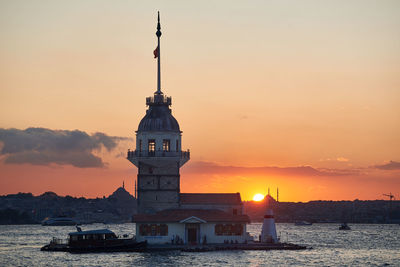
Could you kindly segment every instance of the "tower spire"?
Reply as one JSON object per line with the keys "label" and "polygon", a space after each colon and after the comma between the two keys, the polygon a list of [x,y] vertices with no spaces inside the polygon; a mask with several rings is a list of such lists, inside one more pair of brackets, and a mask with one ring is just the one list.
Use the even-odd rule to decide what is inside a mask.
{"label": "tower spire", "polygon": [[161,79],[160,60],[160,38],[162,34],[160,30],[161,30],[160,21],[160,15],[158,10],[158,17],[157,30],[156,35],[158,40],[158,44],[155,54],[157,58],[157,91],[154,93],[158,95],[162,94],[161,89]]}

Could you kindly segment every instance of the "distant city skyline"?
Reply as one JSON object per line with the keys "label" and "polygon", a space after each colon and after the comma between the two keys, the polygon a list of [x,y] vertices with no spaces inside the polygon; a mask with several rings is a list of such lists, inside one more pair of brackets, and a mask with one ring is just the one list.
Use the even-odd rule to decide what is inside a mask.
{"label": "distant city skyline", "polygon": [[138,124],[145,114],[145,98],[156,90],[156,61],[152,53],[158,44],[155,32],[157,10],[162,15],[162,91],[172,98],[172,111],[183,132],[182,148],[191,150],[191,160],[181,170],[181,192],[240,192],[244,200],[251,200],[256,193],[266,194],[269,186],[273,195],[279,186],[281,201],[387,199],[382,194],[390,192],[400,198],[400,1],[203,1],[198,3],[178,1],[129,2],[88,0],[68,2],[0,1],[0,58],[0,195],[31,191],[35,196],[49,190],[61,195],[100,197],[111,194],[124,180],[126,189],[132,194],[137,173],[125,158],[127,149],[135,149],[134,139]]}

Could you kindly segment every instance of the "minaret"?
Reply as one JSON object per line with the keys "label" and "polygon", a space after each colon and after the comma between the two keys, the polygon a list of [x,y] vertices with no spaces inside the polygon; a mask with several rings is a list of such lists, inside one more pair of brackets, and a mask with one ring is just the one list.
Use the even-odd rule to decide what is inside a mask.
{"label": "minaret", "polygon": [[139,124],[136,134],[136,148],[134,151],[128,150],[127,159],[131,162],[138,168],[137,186],[138,213],[153,213],[164,209],[179,208],[180,180],[180,167],[184,165],[190,158],[190,151],[182,151],[181,137],[182,133],[177,121],[173,116],[170,108],[171,104],[171,97],[165,96],[161,90],[160,47],[161,28],[160,23],[160,18],[158,13],[157,29],[156,33],[158,45],[154,53],[155,58],[157,58],[157,90],[152,97],[147,97],[146,100],[147,109],[146,114]]}
{"label": "minaret", "polygon": [[277,188],[277,197],[276,201],[279,202],[279,188]]}

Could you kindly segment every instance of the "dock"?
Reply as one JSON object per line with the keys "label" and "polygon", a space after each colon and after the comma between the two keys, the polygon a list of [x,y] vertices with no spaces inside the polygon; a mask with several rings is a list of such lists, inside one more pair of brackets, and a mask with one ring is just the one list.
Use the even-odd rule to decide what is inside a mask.
{"label": "dock", "polygon": [[214,244],[192,245],[177,245],[173,244],[153,245],[148,244],[144,247],[131,248],[107,248],[99,249],[101,248],[81,249],[74,249],[65,244],[49,245],[44,246],[41,250],[44,251],[54,251],[63,252],[80,253],[113,252],[156,252],[171,251],[194,252],[205,252],[233,250],[266,250],[264,251],[273,250],[300,250],[311,249],[311,247],[289,243],[270,243],[250,242],[252,243],[242,244],[235,243],[233,244]]}
{"label": "dock", "polygon": [[186,252],[208,252],[212,251],[235,250],[299,250],[310,249],[311,247],[304,246],[290,243],[269,243],[251,242],[253,243],[241,244],[217,244],[195,245],[147,245],[146,251],[150,252],[155,251],[163,251],[176,250]]}

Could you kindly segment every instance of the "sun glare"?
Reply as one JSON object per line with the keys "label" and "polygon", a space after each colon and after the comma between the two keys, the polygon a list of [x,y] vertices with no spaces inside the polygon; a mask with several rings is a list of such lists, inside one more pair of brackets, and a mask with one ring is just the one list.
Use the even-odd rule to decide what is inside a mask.
{"label": "sun glare", "polygon": [[260,201],[264,199],[264,195],[260,194],[255,194],[253,198],[254,201]]}

